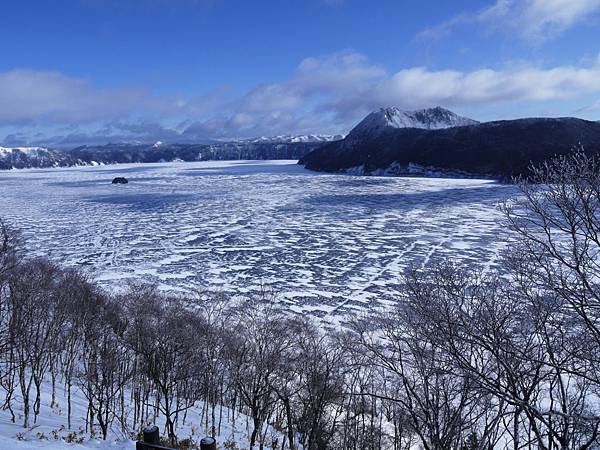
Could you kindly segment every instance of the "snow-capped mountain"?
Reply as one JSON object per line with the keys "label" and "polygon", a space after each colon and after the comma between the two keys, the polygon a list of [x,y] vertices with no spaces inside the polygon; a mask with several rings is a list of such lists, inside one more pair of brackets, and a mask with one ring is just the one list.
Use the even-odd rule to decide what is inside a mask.
{"label": "snow-capped mountain", "polygon": [[329,142],[343,139],[344,135],[315,135],[311,134],[309,135],[283,135],[266,137],[266,136],[244,140],[240,142],[263,143],[310,143]]}
{"label": "snow-capped mountain", "polygon": [[394,107],[387,108],[382,108],[369,114],[349,133],[349,138],[371,138],[377,136],[387,129],[394,128],[412,128],[433,130],[472,125],[480,123],[468,118],[462,117],[444,108],[438,107],[413,111],[404,111]]}

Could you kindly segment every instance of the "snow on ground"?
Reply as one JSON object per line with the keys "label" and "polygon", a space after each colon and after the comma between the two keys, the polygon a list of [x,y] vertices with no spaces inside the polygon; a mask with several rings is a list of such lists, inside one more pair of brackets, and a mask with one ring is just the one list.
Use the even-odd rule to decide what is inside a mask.
{"label": "snow on ground", "polygon": [[20,441],[10,437],[0,436],[0,448],[4,449],[21,450],[35,450],[42,449],[65,450],[131,450],[135,449],[135,443],[131,442],[120,442],[108,441],[104,442],[96,440],[88,441],[81,444],[70,444],[65,442],[57,441],[38,440]]}
{"label": "snow on ground", "polygon": [[[219,162],[141,164],[0,172],[0,216],[22,229],[30,250],[65,264],[91,268],[99,280],[114,287],[131,278],[147,277],[174,289],[209,288],[242,293],[257,291],[262,282],[275,288],[292,311],[311,314],[334,323],[354,311],[393,300],[401,272],[409,265],[423,266],[442,257],[492,267],[508,237],[497,204],[515,193],[514,188],[487,180],[363,177],[311,173],[291,161],[237,161]],[[111,179],[123,175],[131,181],[126,185],[111,185]]]}
{"label": "snow on ground", "polygon": [[[74,385],[72,392],[73,413],[71,430],[67,429],[67,406],[65,389],[61,384],[57,384],[57,404],[51,409],[51,384],[46,380],[42,386],[41,407],[37,422],[33,424],[33,410],[30,417],[31,427],[23,428],[23,410],[21,396],[17,392],[12,404],[16,418],[13,424],[9,411],[0,409],[0,449],[29,450],[45,449],[68,450],[135,450],[135,443],[131,435],[133,427],[138,432],[139,425],[131,424],[132,412],[127,420],[130,431],[124,433],[117,418],[109,431],[106,442],[102,440],[99,428],[97,428],[97,438],[91,439],[85,429],[85,421],[87,401],[79,389]],[[226,442],[235,442],[239,449],[249,449],[249,438],[252,430],[250,417],[235,412],[235,423],[230,409],[216,407],[216,421],[221,415],[221,424],[220,433],[215,438],[221,449]],[[210,419],[208,428],[202,416],[203,403],[199,402],[187,413],[185,425],[180,416],[176,432],[179,440],[190,439],[197,443],[204,437],[210,435]],[[262,430],[270,443],[276,440],[282,441],[283,436],[269,427]],[[164,418],[159,416],[155,422],[159,427],[161,436],[168,436],[164,427]],[[4,392],[0,392],[0,401],[4,403]]]}

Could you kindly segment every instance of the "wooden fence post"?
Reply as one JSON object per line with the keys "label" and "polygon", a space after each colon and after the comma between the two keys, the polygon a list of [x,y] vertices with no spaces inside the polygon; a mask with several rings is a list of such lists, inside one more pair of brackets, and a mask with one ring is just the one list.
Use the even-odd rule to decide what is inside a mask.
{"label": "wooden fence post", "polygon": [[152,425],[152,426],[145,427],[143,430],[143,442],[145,443],[152,444],[156,444],[156,445],[160,444],[159,430],[157,426],[156,425]]}
{"label": "wooden fence post", "polygon": [[142,440],[137,442],[136,443],[136,450],[175,450],[170,448],[166,447],[160,445],[160,439],[159,430],[157,426],[153,425],[147,427],[142,430]]}
{"label": "wooden fence post", "polygon": [[200,450],[217,450],[216,445],[216,440],[210,437],[206,437],[201,440],[200,445]]}

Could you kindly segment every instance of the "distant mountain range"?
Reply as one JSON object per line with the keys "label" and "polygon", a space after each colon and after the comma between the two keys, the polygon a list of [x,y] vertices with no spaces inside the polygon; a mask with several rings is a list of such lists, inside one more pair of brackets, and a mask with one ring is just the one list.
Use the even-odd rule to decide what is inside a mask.
{"label": "distant mountain range", "polygon": [[158,142],[152,144],[122,143],[93,146],[83,146],[68,150],[34,147],[0,148],[0,169],[54,167],[124,163],[259,159],[298,159],[309,170],[362,175],[450,176],[507,178],[527,173],[531,162],[537,163],[554,155],[569,152],[575,145],[582,144],[588,152],[600,153],[600,123],[572,118],[536,118],[480,123],[440,107],[415,111],[404,111],[394,107],[379,109],[365,117],[346,137],[314,135],[263,137],[231,141],[199,144],[174,144]]}
{"label": "distant mountain range", "polygon": [[96,146],[83,146],[68,150],[51,149],[42,147],[18,147],[12,148],[0,147],[0,169],[57,167],[122,163],[141,163],[177,161],[231,160],[250,159],[298,159],[327,142],[344,137],[342,136],[303,135],[299,136],[287,136],[265,137],[227,142],[219,142],[207,144],[173,144],[158,142],[151,144],[141,144],[119,143]]}
{"label": "distant mountain range", "polygon": [[324,144],[303,157],[299,163],[311,170],[369,175],[479,176],[506,178],[527,173],[531,162],[537,163],[555,155],[569,152],[574,146],[581,144],[591,153],[600,153],[600,123],[572,118],[536,118],[479,123],[438,107],[419,111],[404,112],[394,108],[382,109],[370,114],[351,131],[345,139]]}

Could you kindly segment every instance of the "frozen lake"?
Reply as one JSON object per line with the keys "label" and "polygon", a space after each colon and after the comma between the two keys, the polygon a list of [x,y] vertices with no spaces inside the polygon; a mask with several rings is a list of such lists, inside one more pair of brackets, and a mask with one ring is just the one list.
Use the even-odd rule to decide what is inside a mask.
{"label": "frozen lake", "polygon": [[[222,162],[145,164],[0,172],[0,216],[22,229],[30,250],[64,264],[92,268],[96,277],[108,285],[120,285],[122,280],[144,276],[176,289],[201,288],[247,293],[260,288],[261,283],[275,288],[294,311],[310,313],[328,320],[337,320],[345,313],[394,298],[400,273],[409,265],[425,265],[442,256],[492,267],[507,238],[497,204],[514,193],[513,187],[482,180],[363,177],[316,174],[305,170],[293,161],[238,161]],[[131,181],[126,185],[111,185],[112,178],[123,175]]]}

